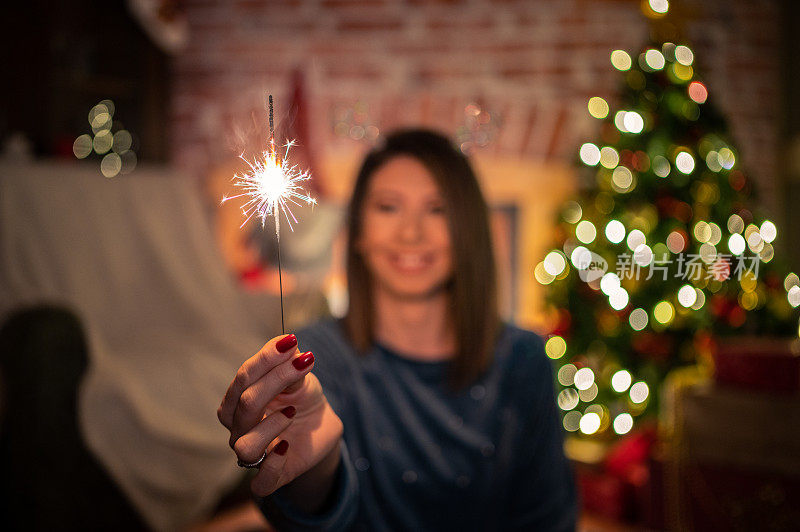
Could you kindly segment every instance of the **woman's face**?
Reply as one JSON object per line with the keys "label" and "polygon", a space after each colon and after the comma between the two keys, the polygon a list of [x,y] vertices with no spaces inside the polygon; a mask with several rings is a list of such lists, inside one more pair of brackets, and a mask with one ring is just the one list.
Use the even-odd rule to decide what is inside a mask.
{"label": "woman's face", "polygon": [[397,156],[385,163],[371,176],[363,208],[361,235],[357,245],[371,274],[374,288],[395,297],[416,299],[430,297],[441,292],[453,274],[451,243],[445,204],[432,175],[421,162],[409,156]]}

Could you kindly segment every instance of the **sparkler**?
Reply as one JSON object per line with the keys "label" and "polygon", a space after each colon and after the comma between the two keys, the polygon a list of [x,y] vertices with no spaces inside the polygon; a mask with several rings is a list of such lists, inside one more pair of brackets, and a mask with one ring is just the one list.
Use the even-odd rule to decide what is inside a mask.
{"label": "sparkler", "polygon": [[288,141],[284,146],[285,150],[282,158],[277,153],[274,136],[273,109],[273,97],[269,94],[268,101],[270,138],[268,151],[262,153],[251,162],[246,159],[243,154],[239,156],[248,165],[250,172],[234,175],[234,186],[241,190],[239,194],[223,197],[222,202],[244,197],[249,199],[241,208],[246,219],[239,228],[244,227],[254,216],[260,219],[262,228],[266,226],[267,217],[273,216],[277,243],[282,332],[285,333],[282,283],[282,274],[280,248],[280,215],[283,214],[290,229],[297,220],[291,209],[292,204],[300,206],[302,202],[312,205],[316,204],[316,200],[303,189],[302,183],[310,179],[310,173],[289,162],[288,156],[290,148],[295,145],[296,141]]}

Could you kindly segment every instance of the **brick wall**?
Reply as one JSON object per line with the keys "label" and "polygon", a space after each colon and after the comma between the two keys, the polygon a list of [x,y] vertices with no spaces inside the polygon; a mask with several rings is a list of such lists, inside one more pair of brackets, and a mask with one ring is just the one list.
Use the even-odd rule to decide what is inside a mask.
{"label": "brick wall", "polygon": [[[368,106],[368,121],[383,130],[406,124],[425,124],[452,133],[464,122],[464,106],[478,97],[503,122],[494,139],[483,151],[507,158],[570,164],[580,141],[594,132],[595,123],[585,111],[586,100],[594,94],[612,98],[621,78],[609,65],[609,52],[616,47],[636,52],[645,41],[647,25],[636,0],[540,0],[532,1],[444,0],[433,1],[397,0],[186,0],[183,4],[190,20],[191,36],[188,47],[173,60],[174,88],[171,112],[173,158],[182,169],[201,175],[231,152],[235,130],[241,131],[251,111],[262,105],[264,90],[274,93],[280,105],[287,103],[292,71],[298,67],[305,73],[310,112],[311,139],[318,153],[361,150],[364,144],[334,134],[335,112],[351,109],[357,100]],[[778,119],[780,114],[778,0],[673,0],[687,12],[686,30],[702,75],[708,83],[712,96],[729,119],[745,164],[760,184],[766,202],[776,208]]]}

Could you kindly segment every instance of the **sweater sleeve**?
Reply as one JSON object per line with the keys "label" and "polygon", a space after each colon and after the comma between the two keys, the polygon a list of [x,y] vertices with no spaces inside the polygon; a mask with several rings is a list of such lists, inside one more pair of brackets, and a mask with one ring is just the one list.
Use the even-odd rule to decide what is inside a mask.
{"label": "sweater sleeve", "polygon": [[330,506],[321,514],[308,514],[294,507],[286,498],[284,493],[285,487],[280,488],[267,497],[259,498],[256,501],[263,514],[274,527],[282,532],[339,531],[346,531],[353,525],[358,509],[359,489],[357,476],[349,456],[346,444],[342,440],[341,445],[341,458],[334,483],[334,493],[332,494]]}
{"label": "sweater sleeve", "polygon": [[577,497],[572,468],[563,452],[563,433],[555,400],[552,365],[545,354],[542,339],[535,335],[530,346],[526,346],[526,375],[522,375],[526,383],[524,386],[527,406],[523,409],[519,447],[515,455],[516,466],[512,474],[509,496],[508,530],[523,530],[560,531],[575,530],[577,517]]}

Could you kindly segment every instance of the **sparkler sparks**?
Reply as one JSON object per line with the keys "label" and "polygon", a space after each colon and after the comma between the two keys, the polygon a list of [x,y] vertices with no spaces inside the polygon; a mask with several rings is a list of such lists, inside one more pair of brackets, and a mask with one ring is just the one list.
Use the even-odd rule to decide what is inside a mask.
{"label": "sparkler sparks", "polygon": [[243,197],[249,198],[241,209],[246,218],[241,227],[245,225],[255,216],[259,218],[263,228],[268,217],[272,216],[275,221],[276,236],[280,239],[280,216],[282,212],[291,230],[297,221],[291,209],[292,204],[300,206],[302,202],[313,206],[317,201],[304,190],[302,183],[310,179],[310,173],[300,169],[298,165],[290,163],[288,157],[290,148],[296,144],[293,140],[285,144],[284,156],[279,159],[274,144],[274,140],[270,140],[270,151],[265,152],[251,162],[242,155],[240,156],[249,166],[250,172],[234,175],[234,184],[242,193],[223,198],[222,202]]}
{"label": "sparkler sparks", "polygon": [[240,228],[244,227],[255,215],[261,220],[262,228],[266,225],[266,219],[270,216],[274,217],[277,243],[281,315],[281,329],[284,334],[285,330],[280,247],[280,214],[284,215],[291,230],[293,230],[292,222],[297,223],[297,219],[292,212],[290,203],[299,206],[301,201],[314,206],[317,202],[303,189],[301,183],[310,179],[310,173],[289,162],[288,156],[290,148],[295,145],[295,141],[286,142],[284,156],[280,159],[275,148],[273,114],[273,97],[268,95],[268,114],[270,137],[268,151],[261,154],[252,163],[245,159],[243,154],[239,156],[250,168],[250,173],[236,174],[233,179],[235,186],[243,192],[229,197],[223,197],[221,203],[238,198],[249,198],[242,208],[245,219]]}

